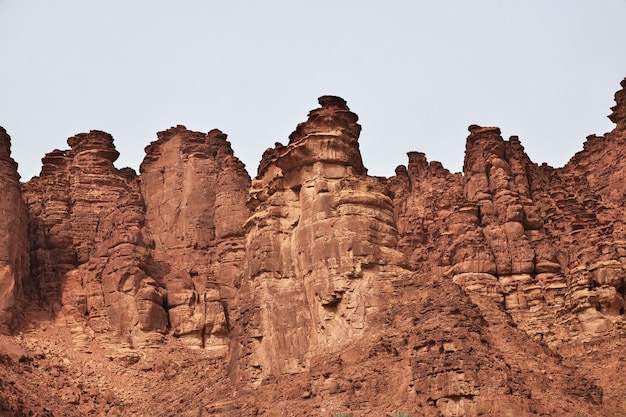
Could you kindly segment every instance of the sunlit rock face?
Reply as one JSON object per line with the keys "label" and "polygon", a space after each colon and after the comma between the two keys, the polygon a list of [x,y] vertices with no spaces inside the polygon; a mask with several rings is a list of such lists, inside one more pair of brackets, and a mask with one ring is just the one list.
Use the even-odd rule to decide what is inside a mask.
{"label": "sunlit rock face", "polygon": [[616,93],[611,119],[618,126],[604,136],[589,135],[583,149],[565,167],[557,169],[531,162],[516,136],[504,141],[498,128],[472,125],[467,140],[463,175],[449,173],[436,162],[428,163],[423,153],[410,152],[408,167],[400,166],[389,182],[394,195],[394,209],[399,232],[399,249],[403,251],[413,269],[427,270],[448,277],[467,291],[477,302],[488,299],[494,303],[478,303],[485,308],[496,305],[510,312],[520,327],[533,337],[563,351],[569,350],[572,343],[615,337],[620,331],[624,310],[624,228],[622,224],[625,197],[624,186],[624,89]]}
{"label": "sunlit rock face", "polygon": [[357,142],[360,130],[356,115],[349,110],[344,100],[337,97],[325,96],[318,99],[322,107],[310,112],[308,121],[299,125],[286,147],[280,144],[264,153],[257,176],[252,183],[249,204],[253,212],[244,225],[246,233],[246,267],[242,292],[242,320],[245,336],[242,343],[245,354],[249,355],[246,371],[257,382],[268,374],[295,373],[308,369],[311,357],[325,351],[336,351],[350,341],[363,336],[389,290],[388,278],[402,272],[403,256],[396,248],[397,236],[389,190],[380,179],[366,176]]}
{"label": "sunlit rock face", "polygon": [[11,157],[10,146],[10,138],[4,129],[0,127],[0,283],[0,333],[7,333],[14,326],[18,314],[24,304],[25,291],[28,290],[29,280],[29,245],[27,237],[27,220],[25,206],[21,197],[21,188],[17,171],[17,165]]}
{"label": "sunlit rock face", "polygon": [[119,155],[109,134],[98,130],[68,138],[69,151],[52,151],[44,157],[41,174],[25,184],[25,197],[29,209],[32,258],[31,270],[38,289],[38,298],[50,307],[57,318],[73,328],[76,342],[83,347],[94,337],[123,346],[140,346],[157,342],[167,329],[167,318],[164,306],[164,294],[162,286],[151,274],[149,249],[152,241],[144,226],[144,208],[135,172],[129,169],[119,170],[112,165]]}
{"label": "sunlit rock face", "polygon": [[192,132],[181,125],[158,134],[158,140],[146,147],[146,156],[141,166],[141,189],[146,209],[146,224],[150,231],[154,242],[153,258],[167,291],[168,313],[172,332],[191,347],[204,349],[218,355],[224,354],[229,345],[230,319],[236,316],[236,290],[240,284],[243,267],[244,242],[242,225],[249,214],[246,202],[250,185],[250,179],[241,162],[234,156],[226,135],[216,129],[208,133]]}
{"label": "sunlit rock face", "polygon": [[[551,380],[528,370],[533,367],[559,369],[557,356],[542,350],[542,331],[557,339],[552,308],[564,308],[567,282],[552,246],[541,239],[546,233],[532,200],[527,171],[533,167],[516,137],[505,142],[497,128],[470,127],[465,175],[451,174],[438,163],[427,163],[424,154],[409,153],[409,168],[399,167],[394,179],[367,177],[357,146],[359,127],[342,98],[321,97],[321,108],[311,112],[308,121],[299,125],[287,145],[278,144],[265,152],[257,177],[252,182],[249,204],[252,213],[245,223],[246,241],[245,269],[240,295],[240,312],[231,371],[238,388],[250,384],[270,402],[280,400],[297,380],[316,393],[318,407],[335,394],[350,392],[363,404],[381,403],[409,404],[423,415],[455,416],[506,413],[513,415],[531,415],[534,407],[550,414],[564,407],[539,399],[531,401],[523,394],[527,381],[551,391],[553,385],[567,385],[577,392],[588,391],[596,399],[601,392],[582,377],[577,384],[564,375]],[[529,367],[510,351],[513,344],[541,359]],[[383,399],[376,388],[385,385],[386,380],[416,389],[389,391]]]}
{"label": "sunlit rock face", "polygon": [[[391,415],[398,409],[425,416],[601,416],[624,414],[623,344],[626,339],[625,305],[626,289],[626,177],[625,80],[609,117],[617,127],[603,136],[592,135],[564,168],[532,163],[516,135],[504,140],[498,127],[469,126],[463,173],[452,173],[420,152],[409,152],[407,166],[398,166],[393,178],[368,177],[359,150],[357,117],[340,97],[325,96],[284,145],[277,143],[263,154],[256,177],[252,181],[221,131],[193,132],[180,125],[162,132],[148,147],[139,173],[113,166],[118,154],[108,133],[93,131],[68,138],[69,149],[47,153],[39,176],[20,185],[7,133],[0,129],[0,327],[0,340],[0,409],[38,413],[44,407],[29,395],[33,379],[57,415],[94,414],[117,403],[99,399],[100,389],[117,387],[125,412],[149,415],[158,403],[167,415],[179,412],[180,404],[205,403],[193,415],[327,415],[350,411],[357,415]],[[56,382],[74,380],[59,398]],[[61,347],[45,340],[50,335]]]}
{"label": "sunlit rock face", "polygon": [[225,135],[218,131],[203,134],[178,127],[159,134],[159,139],[147,147],[147,155],[141,167],[141,179],[130,169],[117,170],[112,163],[118,158],[111,135],[96,130],[67,139],[71,149],[51,152],[44,157],[42,172],[26,184],[24,196],[29,208],[33,261],[31,267],[37,289],[36,294],[60,320],[66,320],[75,331],[77,342],[84,345],[95,336],[129,347],[157,346],[163,334],[171,332],[191,345],[224,354],[229,342],[228,308],[234,309],[235,291],[241,277],[243,250],[242,224],[249,212],[245,205],[249,187],[249,178],[241,162],[233,156]]}

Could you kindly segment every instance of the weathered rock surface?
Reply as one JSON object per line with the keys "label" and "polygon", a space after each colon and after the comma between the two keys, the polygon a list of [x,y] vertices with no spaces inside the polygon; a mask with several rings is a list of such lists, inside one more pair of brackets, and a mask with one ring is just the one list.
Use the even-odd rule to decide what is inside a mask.
{"label": "weathered rock surface", "polygon": [[167,290],[167,304],[171,331],[191,346],[206,349],[218,355],[225,353],[230,342],[230,317],[236,317],[236,290],[240,283],[243,269],[244,237],[242,226],[249,213],[245,203],[250,185],[250,179],[241,162],[234,156],[225,134],[216,129],[208,133],[191,132],[181,125],[158,134],[158,140],[146,147],[146,156],[141,166],[141,188],[146,210],[146,224],[152,234],[154,242],[153,255]]}
{"label": "weathered rock surface", "polygon": [[29,245],[27,237],[27,219],[25,207],[21,197],[21,188],[17,171],[17,165],[11,157],[10,150],[10,138],[4,129],[0,127],[0,283],[0,333],[7,333],[15,323],[16,317],[24,303],[25,290],[28,289],[29,275]]}
{"label": "weathered rock surface", "polygon": [[286,147],[280,144],[264,154],[257,177],[253,180],[249,204],[253,212],[244,225],[246,233],[246,267],[241,297],[244,335],[241,341],[244,355],[250,355],[242,378],[260,383],[268,375],[303,372],[309,368],[310,356],[321,351],[334,352],[342,348],[352,340],[362,338],[391,288],[389,278],[407,271],[400,267],[403,260],[401,253],[396,250],[397,233],[394,225],[392,202],[387,189],[379,179],[366,176],[359,152],[357,139],[360,131],[356,116],[341,98],[326,96],[319,99],[322,108],[310,112],[308,121],[299,125]]}
{"label": "weathered rock surface", "polygon": [[152,242],[144,227],[145,213],[136,175],[131,169],[118,170],[112,165],[119,155],[114,147],[112,137],[104,132],[93,131],[67,139],[71,149],[67,151],[55,151],[45,156],[41,174],[25,185],[25,198],[29,207],[31,238],[32,274],[39,287],[39,296],[74,332],[76,340],[84,346],[94,334],[103,336],[112,343],[131,346],[149,344],[151,339],[166,331],[168,323],[164,308],[164,292],[161,284],[151,276],[149,247]]}
{"label": "weathered rock surface", "polygon": [[[616,94],[616,104],[610,117],[618,126],[604,137],[589,136],[583,150],[562,169],[531,163],[516,136],[504,141],[498,128],[470,126],[463,175],[447,173],[435,162],[429,164],[422,153],[409,153],[409,167],[400,166],[389,181],[396,198],[394,202],[400,236],[399,247],[409,259],[412,268],[426,270],[448,277],[466,291],[484,314],[502,309],[511,315],[516,324],[534,339],[546,344],[560,354],[583,363],[595,363],[590,357],[602,357],[624,338],[624,229],[622,225],[624,194],[622,183],[624,172],[624,89]],[[605,393],[615,392],[613,382],[605,385]],[[618,403],[618,398],[606,395],[607,402]],[[611,366],[603,368],[604,373],[610,372]],[[584,367],[589,372],[593,367]]]}
{"label": "weathered rock surface", "polygon": [[[200,133],[178,126],[162,132],[148,147],[139,173],[112,165],[118,155],[111,136],[99,130],[69,138],[69,150],[46,154],[40,176],[20,185],[6,132],[0,131],[0,186],[7,197],[0,202],[0,331],[20,330],[11,336],[0,336],[0,413],[50,415],[126,414],[149,415],[325,415],[348,412],[357,415],[390,415],[399,410],[425,416],[626,416],[621,350],[625,341],[626,213],[626,79],[609,116],[617,128],[603,136],[592,135],[565,167],[557,169],[530,161],[517,137],[503,138],[498,127],[469,126],[463,173],[453,174],[420,152],[408,152],[408,165],[398,167],[393,178],[369,177],[360,155],[358,118],[341,98],[326,95],[283,145],[279,143],[265,152],[252,182],[221,131]],[[32,381],[42,381],[35,397]]]}
{"label": "weathered rock surface", "polygon": [[97,130],[68,139],[71,150],[52,152],[44,157],[41,175],[25,185],[25,196],[29,209],[33,261],[31,267],[40,300],[71,327],[82,346],[95,335],[101,335],[114,344],[130,347],[155,346],[169,330],[193,345],[224,350],[228,343],[229,325],[224,305],[235,300],[235,288],[241,275],[240,259],[243,255],[243,236],[241,226],[248,213],[245,203],[249,186],[249,178],[241,163],[234,157],[224,135],[216,130],[206,135],[179,127],[161,133],[159,139],[148,147],[140,178],[130,169],[117,170],[112,164],[118,156],[110,135]]}

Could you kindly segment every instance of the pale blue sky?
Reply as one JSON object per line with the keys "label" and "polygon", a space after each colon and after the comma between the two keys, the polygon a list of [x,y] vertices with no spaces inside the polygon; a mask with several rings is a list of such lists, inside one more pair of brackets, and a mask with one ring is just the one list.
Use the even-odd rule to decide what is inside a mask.
{"label": "pale blue sky", "polygon": [[41,156],[56,148],[67,149],[66,138],[94,128],[112,133],[121,156],[116,165],[138,168],[147,145],[156,138],[156,132],[177,124],[205,132],[217,127],[227,133],[236,153],[254,176],[262,152],[277,141],[286,142],[289,135],[325,93],[342,96],[359,116],[363,130],[360,141],[364,162],[371,174],[390,176],[398,164],[406,164],[406,151],[425,151],[429,160],[439,160],[451,171],[461,171],[468,124],[499,125],[505,138],[517,134],[533,161],[560,167],[579,150],[588,134],[603,134],[614,127],[606,117],[626,72],[625,36],[626,0],[426,1],[293,1],[31,0],[0,0],[0,123],[12,136],[13,152],[24,181],[39,173]]}

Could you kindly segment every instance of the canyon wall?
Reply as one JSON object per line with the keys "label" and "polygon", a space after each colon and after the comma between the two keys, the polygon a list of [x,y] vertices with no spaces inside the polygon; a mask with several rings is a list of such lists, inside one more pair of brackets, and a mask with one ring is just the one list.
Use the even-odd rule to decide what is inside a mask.
{"label": "canyon wall", "polygon": [[308,369],[311,355],[321,352],[336,352],[352,340],[362,338],[384,299],[390,292],[389,277],[406,272],[401,266],[404,257],[396,250],[397,232],[394,224],[392,203],[387,187],[378,179],[367,176],[360,155],[357,141],[360,130],[356,115],[350,111],[343,100],[337,97],[325,96],[319,99],[322,108],[310,112],[308,121],[299,125],[286,146],[279,144],[265,152],[257,176],[252,183],[249,205],[253,212],[244,225],[246,236],[246,266],[241,296],[243,300],[241,317],[245,335],[241,342],[245,353],[252,356],[245,379],[260,382],[265,375],[295,373]]}
{"label": "canyon wall", "polygon": [[21,197],[21,187],[17,170],[17,165],[11,157],[10,148],[10,137],[4,129],[0,127],[0,267],[0,333],[9,331],[14,325],[16,321],[16,316],[24,306],[26,292],[29,282],[29,242],[27,238],[27,219],[25,207]]}
{"label": "canyon wall", "polygon": [[192,347],[204,348],[220,355],[229,347],[230,317],[236,317],[236,289],[240,283],[243,269],[244,239],[242,225],[249,214],[246,202],[250,185],[250,179],[241,162],[234,156],[225,134],[215,129],[208,133],[192,132],[181,126],[158,133],[158,139],[146,148],[146,156],[141,166],[141,189],[146,210],[146,225],[151,232],[154,243],[153,258],[159,269],[161,279],[167,290],[167,305],[171,331]]}
{"label": "canyon wall", "polygon": [[349,409],[365,415],[382,415],[402,408],[425,416],[530,415],[616,415],[624,411],[620,347],[626,338],[624,317],[626,290],[625,164],[626,134],[626,79],[609,117],[617,126],[604,136],[593,135],[563,169],[531,162],[517,136],[503,139],[499,128],[469,125],[463,173],[452,173],[420,152],[409,152],[407,165],[398,167],[393,178],[369,177],[359,152],[359,119],[340,97],[324,96],[284,144],[278,143],[263,154],[256,177],[251,179],[221,131],[193,132],[180,125],[159,133],[149,146],[139,172],[114,167],[118,155],[110,135],[96,130],[67,139],[70,149],[46,153],[40,175],[20,185],[7,133],[0,130],[0,171],[3,199],[0,203],[0,333],[25,330],[35,320],[49,320],[71,336],[72,350],[89,353],[98,345],[108,359],[149,371],[145,358],[174,339],[215,368],[215,380],[202,383],[213,405],[206,411],[217,416],[235,408],[240,415],[325,414]]}
{"label": "canyon wall", "polygon": [[64,151],[55,150],[44,157],[41,174],[24,185],[24,196],[29,210],[32,278],[38,290],[37,298],[60,320],[65,321],[72,329],[77,343],[85,347],[94,336],[122,346],[140,346],[154,339],[158,340],[167,329],[168,323],[164,308],[163,284],[153,274],[150,233],[145,229],[145,211],[136,175],[132,169],[117,170],[113,164],[119,155],[113,144],[113,138],[105,132],[93,131],[67,139],[71,149]]}
{"label": "canyon wall", "polygon": [[487,297],[513,315],[517,323],[536,339],[561,350],[573,339],[578,343],[613,334],[621,327],[624,311],[624,262],[623,191],[624,95],[624,89],[616,94],[616,104],[610,117],[618,126],[604,137],[589,136],[583,148],[564,168],[556,169],[531,162],[516,136],[504,141],[498,128],[469,126],[463,176],[448,173],[437,163],[428,163],[423,154],[409,152],[409,165],[397,168],[397,175],[389,180],[396,197],[395,204],[401,238],[399,245],[411,263],[412,268],[426,269],[450,278],[473,296]]}

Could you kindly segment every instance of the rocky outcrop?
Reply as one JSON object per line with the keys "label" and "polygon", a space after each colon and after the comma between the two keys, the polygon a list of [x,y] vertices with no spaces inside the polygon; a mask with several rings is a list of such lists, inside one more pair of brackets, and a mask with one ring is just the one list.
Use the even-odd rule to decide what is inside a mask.
{"label": "rocky outcrop", "polygon": [[[624,101],[624,89],[615,94],[616,105],[610,118],[618,125],[613,131],[603,136],[589,135],[584,145],[584,149],[573,157],[563,169],[553,170],[543,167],[545,180],[537,181],[534,194],[552,244],[556,248],[567,279],[565,309],[569,314],[563,322],[567,329],[567,337],[573,338],[578,343],[610,339],[621,333],[624,310],[624,251],[625,229],[623,223],[625,193],[621,185],[626,167],[624,161],[626,138],[623,125]],[[569,350],[572,343],[565,343]]]}
{"label": "rocky outcrop", "polygon": [[608,116],[611,121],[616,124],[616,131],[623,132],[626,128],[626,77],[621,83],[622,89],[615,94],[615,99],[616,105],[611,108],[612,112],[611,115]]}
{"label": "rocky outcrop", "polygon": [[[549,331],[552,319],[549,314],[545,315],[542,310],[546,303],[546,294],[557,309],[564,295],[557,290],[564,288],[564,277],[555,275],[562,271],[555,252],[550,245],[543,244],[546,237],[541,218],[531,196],[529,171],[535,166],[526,155],[517,137],[511,137],[507,142],[501,137],[499,129],[470,126],[464,167],[465,175],[464,201],[476,207],[475,228],[457,237],[443,263],[451,266],[445,273],[461,286],[490,296],[515,315],[528,332],[540,338]],[[530,307],[534,310],[533,316],[527,323],[523,317]]]}
{"label": "rocky outcrop", "polygon": [[[609,166],[602,175],[608,183],[611,173],[623,171],[619,163],[619,138],[608,138],[614,152],[598,152],[600,138],[590,137],[583,153],[594,146],[593,156],[577,155],[565,168],[558,170],[532,163],[515,135],[506,141],[501,137],[499,129],[472,125],[467,143],[463,177],[450,174],[435,163],[428,164],[423,154],[410,153],[408,168],[398,167],[396,177],[389,179],[395,195],[396,216],[400,232],[400,246],[411,261],[414,268],[425,268],[451,278],[477,300],[486,297],[512,314],[518,324],[532,336],[557,348],[573,337],[593,338],[614,328],[613,320],[622,314],[623,300],[621,269],[616,258],[598,253],[597,245],[587,245],[607,233],[601,217],[621,218],[616,213],[608,216],[606,203],[611,198],[597,180],[596,170]],[[581,251],[587,252],[581,268]],[[596,279],[598,268],[603,278]],[[620,241],[622,237],[616,236],[611,240]],[[616,201],[621,198],[611,191]]]}
{"label": "rocky outcrop", "polygon": [[54,151],[44,158],[42,172],[25,186],[25,197],[29,207],[31,237],[32,273],[39,287],[39,297],[69,326],[73,328],[77,342],[84,346],[94,333],[112,342],[132,346],[139,346],[154,343],[155,335],[164,333],[168,326],[162,284],[152,277],[149,248],[152,240],[144,227],[144,210],[135,172],[129,169],[118,170],[112,165],[118,156],[111,136],[98,130],[68,138],[69,151]]}
{"label": "rocky outcrop", "polygon": [[476,207],[464,206],[463,193],[463,176],[459,174],[451,174],[438,161],[428,162],[424,153],[417,152],[408,152],[408,167],[400,166],[396,168],[396,175],[387,180],[394,196],[394,215],[399,233],[398,247],[408,259],[411,269],[441,273],[444,269],[440,261],[444,253],[451,245],[454,237],[476,226]]}
{"label": "rocky outcrop", "polygon": [[41,175],[25,185],[25,197],[31,213],[32,271],[37,281],[39,298],[74,329],[76,341],[84,345],[95,335],[128,347],[155,346],[169,330],[192,345],[223,350],[229,344],[227,300],[233,303],[242,268],[239,262],[243,254],[242,223],[248,212],[245,206],[249,181],[242,164],[234,157],[224,135],[217,130],[205,135],[179,127],[159,134],[159,140],[148,146],[141,179],[130,169],[117,170],[112,164],[118,157],[111,135],[97,131],[69,138],[69,151],[54,151],[44,157]]}
{"label": "rocky outcrop", "polygon": [[10,148],[10,138],[4,129],[0,127],[0,197],[0,249],[0,333],[7,333],[15,323],[19,312],[24,303],[25,293],[29,285],[29,243],[27,237],[27,220],[25,206],[21,198],[21,188],[17,171],[17,165],[11,157]]}
{"label": "rocky outcrop", "polygon": [[337,351],[352,340],[361,338],[367,331],[386,294],[390,291],[389,277],[408,272],[402,268],[403,256],[396,250],[397,234],[393,219],[393,208],[388,189],[378,179],[366,176],[357,143],[360,130],[356,115],[349,111],[345,101],[337,97],[325,96],[319,99],[322,108],[310,112],[308,121],[299,125],[286,146],[278,144],[264,154],[257,176],[252,183],[249,205],[253,211],[244,226],[246,233],[246,267],[241,297],[244,335],[241,341],[243,355],[248,356],[242,378],[260,383],[267,375],[307,371],[312,356],[322,351]]}
{"label": "rocky outcrop", "polygon": [[167,309],[172,333],[193,347],[206,349],[217,355],[224,354],[230,342],[231,317],[236,317],[236,290],[239,286],[243,269],[244,241],[242,225],[250,213],[245,203],[250,185],[250,179],[241,162],[234,156],[225,134],[216,129],[206,134],[188,131],[183,125],[158,133],[158,140],[146,147],[146,156],[141,166],[141,189],[146,209],[146,225],[151,231],[154,242],[153,256],[167,291]]}
{"label": "rocky outcrop", "polygon": [[[610,118],[617,123],[616,129],[603,137],[589,136],[583,150],[562,169],[531,163],[516,136],[504,141],[498,128],[469,127],[463,176],[448,173],[435,162],[428,163],[422,153],[409,153],[409,167],[398,167],[395,177],[388,179],[394,194],[395,215],[400,234],[399,247],[409,259],[412,268],[426,270],[450,278],[463,289],[481,309],[486,318],[502,310],[512,315],[515,324],[535,340],[541,341],[564,356],[587,363],[590,355],[605,356],[624,335],[624,243],[623,210],[624,136],[622,123],[623,90],[616,94],[616,105]],[[609,383],[606,392],[614,391]]]}
{"label": "rocky outcrop", "polygon": [[[461,224],[459,216],[453,224],[429,218],[414,235],[400,242],[395,220],[392,188],[411,184],[402,197],[424,198],[416,190],[427,191],[414,176],[425,175],[432,181],[457,185],[459,203],[465,200],[460,175],[452,176],[438,164],[426,165],[423,155],[412,153],[410,170],[398,170],[404,177],[388,181],[366,176],[358,151],[359,126],[343,100],[335,97],[321,97],[321,108],[310,112],[308,121],[299,125],[286,146],[279,144],[265,153],[257,177],[253,180],[249,204],[253,211],[246,223],[246,268],[241,293],[241,322],[236,379],[243,395],[262,396],[271,404],[307,397],[309,405],[322,412],[340,412],[327,406],[334,401],[357,404],[355,411],[379,415],[389,411],[390,404],[425,415],[453,416],[507,413],[530,416],[536,411],[553,415],[570,409],[566,402],[557,404],[547,397],[530,401],[527,394],[534,389],[552,391],[555,386],[568,386],[573,394],[587,396],[589,402],[600,401],[602,391],[579,375],[575,379],[565,373],[556,356],[516,328],[500,309],[481,311],[451,280],[440,275],[457,264],[432,269],[426,273],[410,272],[408,260],[396,247],[404,248],[412,266],[429,261],[428,251],[409,251],[409,242],[430,240],[425,230],[434,225]],[[525,363],[510,353],[512,343],[518,343],[553,373],[552,381],[539,372],[527,372]],[[459,233],[477,232],[470,226],[482,224],[467,211],[462,214],[469,227]],[[514,266],[511,253],[503,271],[511,276]],[[445,197],[440,188],[431,187],[429,196]],[[492,259],[492,277],[496,281],[496,259]],[[412,220],[428,217],[423,212],[412,215]],[[481,234],[480,248],[490,245]],[[484,263],[463,267],[481,269]],[[451,248],[443,248],[440,253],[445,256]],[[415,223],[403,219],[407,228]],[[493,330],[484,320],[493,320]],[[588,408],[578,403],[579,410]]]}
{"label": "rocky outcrop", "polygon": [[[32,402],[31,412],[44,412],[40,401],[25,394],[33,386],[18,375],[32,374],[33,380],[47,381],[41,392],[54,396],[46,387],[60,384],[64,395],[50,403],[65,415],[78,405],[81,413],[150,412],[161,402],[165,414],[179,414],[186,401],[200,406],[182,415],[319,415],[353,412],[357,415],[390,415],[401,409],[425,416],[621,415],[626,409],[620,349],[625,339],[626,243],[624,178],[626,171],[625,89],[620,90],[610,116],[617,128],[603,136],[589,135],[583,148],[563,169],[532,163],[516,135],[504,140],[498,127],[469,126],[463,173],[453,174],[421,152],[408,152],[408,166],[399,166],[392,178],[369,177],[360,155],[358,118],[340,97],[325,96],[284,145],[279,143],[265,152],[252,182],[221,131],[199,133],[179,126],[163,131],[148,147],[139,173],[112,165],[118,156],[111,136],[99,130],[69,138],[70,149],[46,154],[40,176],[21,185],[9,153],[9,136],[0,131],[0,170],[2,193],[0,225],[0,322],[6,332],[18,317],[27,316],[20,335],[0,340],[1,383],[0,410],[28,413],[20,397]],[[71,375],[80,382],[56,383],[54,375]],[[43,305],[54,326],[41,321]],[[104,372],[112,382],[103,384],[98,372]]]}

